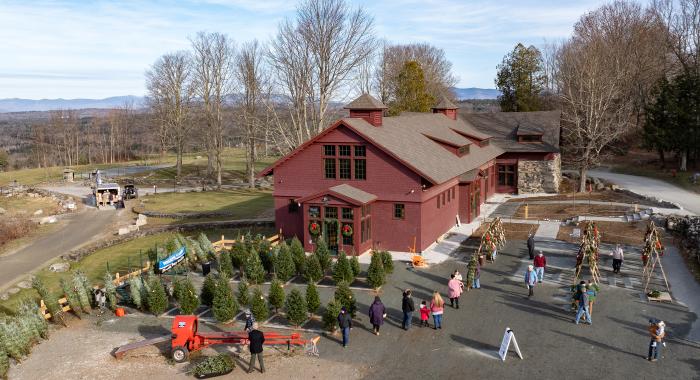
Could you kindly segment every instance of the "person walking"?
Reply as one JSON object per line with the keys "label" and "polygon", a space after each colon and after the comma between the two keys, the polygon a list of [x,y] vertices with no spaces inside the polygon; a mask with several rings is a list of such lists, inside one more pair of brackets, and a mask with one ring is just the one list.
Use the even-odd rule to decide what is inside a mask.
{"label": "person walking", "polygon": [[598,291],[599,290],[597,285],[591,282],[593,281],[589,280],[588,281],[586,285],[586,291],[588,295],[589,300],[588,303],[588,311],[592,318],[592,311],[594,302],[595,302]]}
{"label": "person walking", "polygon": [[542,251],[539,251],[533,262],[538,281],[538,283],[542,283],[545,269],[546,267],[546,257],[544,256]]}
{"label": "person walking", "polygon": [[258,323],[254,322],[251,330],[248,334],[249,348],[251,356],[247,373],[251,373],[254,369],[254,362],[257,357],[260,368],[261,373],[264,373],[265,371],[263,359],[263,344],[265,340],[264,334],[258,330]]}
{"label": "person walking", "polygon": [[374,302],[370,306],[369,311],[369,315],[370,321],[373,327],[374,334],[378,336],[380,328],[383,323],[386,316],[386,309],[381,300],[379,296],[375,296]]}
{"label": "person walking", "polygon": [[461,274],[458,270],[455,270],[454,273],[455,279],[459,281],[460,282],[460,286],[462,289],[463,291],[464,287],[463,278]]}
{"label": "person walking", "polygon": [[613,273],[620,273],[621,266],[623,261],[624,261],[624,253],[622,248],[620,244],[616,244],[616,247],[612,250],[611,254],[613,261],[612,265],[613,267]]}
{"label": "person walking", "polygon": [[415,309],[415,305],[412,296],[412,292],[410,289],[406,289],[403,294],[402,304],[403,318],[403,323],[402,325],[404,330],[408,330],[412,324],[412,315]]}
{"label": "person walking", "polygon": [[459,298],[462,292],[462,282],[456,279],[454,274],[452,274],[450,279],[448,283],[448,295],[450,299],[451,305],[454,309],[456,303],[456,308],[459,309]]}
{"label": "person walking", "polygon": [[591,316],[588,309],[589,305],[589,295],[584,284],[581,288],[581,291],[578,296],[578,308],[575,319],[575,324],[579,324],[580,319],[585,313],[586,319],[586,323],[592,324]]}
{"label": "person walking", "polygon": [[255,318],[250,309],[248,308],[244,310],[245,324],[244,330],[248,332],[252,331],[253,327],[253,325],[255,322]]}
{"label": "person walking", "polygon": [[429,327],[429,322],[428,322],[430,314],[430,310],[425,300],[424,299],[421,303],[420,308],[420,316],[421,320],[420,327]]}
{"label": "person walking", "polygon": [[649,333],[651,338],[649,346],[648,355],[647,360],[654,362],[658,360],[661,348],[661,344],[665,346],[664,338],[665,336],[665,323],[662,321],[658,321],[654,319],[650,320]]}
{"label": "person walking", "polygon": [[432,313],[434,321],[434,325],[435,325],[434,329],[441,329],[442,325],[442,320],[444,309],[444,302],[442,298],[439,293],[435,290],[430,306],[430,312]]}
{"label": "person walking", "polygon": [[528,265],[528,267],[524,277],[524,280],[528,289],[528,297],[530,297],[534,295],[534,287],[537,282],[537,277],[534,271],[533,265]]}
{"label": "person walking", "polygon": [[480,289],[480,270],[481,266],[477,259],[476,264],[474,271],[474,277],[472,283],[472,288],[475,289]]}
{"label": "person walking", "polygon": [[347,347],[349,340],[349,334],[352,327],[352,319],[345,307],[342,307],[340,312],[337,318],[339,326],[341,330],[342,334],[342,338],[343,348]]}
{"label": "person walking", "polygon": [[527,245],[529,256],[531,260],[534,259],[535,255],[535,246],[534,233],[530,232],[527,241]]}

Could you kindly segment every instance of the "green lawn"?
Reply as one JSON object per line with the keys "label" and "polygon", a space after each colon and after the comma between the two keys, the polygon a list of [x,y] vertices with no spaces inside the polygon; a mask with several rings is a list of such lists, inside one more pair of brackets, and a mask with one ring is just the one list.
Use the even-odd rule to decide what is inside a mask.
{"label": "green lawn", "polygon": [[233,219],[243,219],[254,218],[273,207],[271,191],[266,190],[243,189],[239,190],[223,190],[200,192],[174,193],[162,193],[143,197],[145,210],[169,213],[218,212],[233,213]]}
{"label": "green lawn", "polygon": [[37,210],[43,210],[43,216],[55,214],[60,208],[57,203],[57,202],[49,198],[44,198],[18,197],[14,196],[9,198],[4,196],[0,198],[0,208],[7,210],[5,215],[10,216],[21,214],[31,216]]}

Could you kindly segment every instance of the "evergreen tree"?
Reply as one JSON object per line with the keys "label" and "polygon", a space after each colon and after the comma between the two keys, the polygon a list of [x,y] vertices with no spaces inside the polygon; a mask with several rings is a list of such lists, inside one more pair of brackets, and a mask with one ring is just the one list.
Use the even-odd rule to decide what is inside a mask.
{"label": "evergreen tree", "polygon": [[143,310],[142,295],[144,291],[143,286],[142,277],[133,277],[129,279],[130,298],[132,302],[138,310]]}
{"label": "evergreen tree", "polygon": [[193,253],[196,258],[199,262],[203,263],[208,261],[208,258],[206,253],[201,247],[198,241],[191,238],[188,238],[188,249],[190,249]]}
{"label": "evergreen tree", "polygon": [[8,356],[12,358],[19,363],[22,359],[24,355],[28,354],[28,349],[25,337],[22,336],[20,326],[13,320],[9,319],[0,320],[0,340],[6,351]]}
{"label": "evergreen tree", "polygon": [[307,257],[305,261],[304,270],[304,277],[307,282],[317,282],[323,277],[323,273],[317,255],[314,254]]}
{"label": "evergreen tree", "polygon": [[382,255],[376,252],[372,254],[370,265],[368,269],[367,276],[367,280],[369,285],[374,289],[379,289],[385,282],[385,273],[383,264]]}
{"label": "evergreen tree", "polygon": [[233,320],[238,311],[239,307],[234,297],[227,278],[218,278],[214,292],[212,311],[216,320],[223,323]]}
{"label": "evergreen tree", "polygon": [[361,270],[359,261],[358,256],[354,255],[349,259],[353,275],[353,277],[356,277],[360,274]]}
{"label": "evergreen tree", "polygon": [[260,256],[260,260],[263,266],[264,270],[268,273],[274,273],[274,257],[272,248],[269,242],[261,236],[258,244],[256,250]]}
{"label": "evergreen tree", "polygon": [[32,301],[27,299],[22,302],[19,309],[19,316],[27,321],[31,326],[31,328],[37,338],[47,339],[49,335],[48,323],[42,314],[37,304]]}
{"label": "evergreen tree", "polygon": [[[78,295],[82,310],[91,310],[93,296],[92,292],[92,288],[87,277],[84,272],[78,270],[74,272],[73,283],[75,287],[79,291]],[[86,302],[86,306],[82,304],[84,302]]]}
{"label": "evergreen tree", "polygon": [[313,314],[317,313],[321,303],[320,298],[317,287],[314,283],[311,282],[307,284],[306,291],[306,300],[307,308],[309,313]]}
{"label": "evergreen tree", "polygon": [[296,270],[295,264],[289,247],[284,241],[279,245],[276,256],[275,271],[279,279],[286,282],[288,280],[293,276]]}
{"label": "evergreen tree", "polygon": [[230,257],[229,252],[224,250],[220,254],[218,258],[218,266],[220,275],[229,279],[233,277],[233,269],[232,262]]}
{"label": "evergreen tree", "polygon": [[386,275],[392,274],[394,269],[393,258],[390,252],[385,250],[380,252],[381,257],[383,266],[384,267],[384,271]]}
{"label": "evergreen tree", "polygon": [[79,319],[82,312],[83,312],[80,306],[80,304],[76,293],[73,289],[71,284],[65,278],[61,278],[60,281],[61,288],[71,308]]}
{"label": "evergreen tree", "polygon": [[275,313],[277,313],[279,308],[280,308],[284,305],[285,295],[282,282],[281,282],[276,278],[272,280],[268,296],[268,301],[271,306],[275,308]]}
{"label": "evergreen tree", "polygon": [[343,282],[351,283],[354,279],[353,273],[351,265],[346,256],[344,252],[340,252],[333,268],[333,278],[336,284]]}
{"label": "evergreen tree", "polygon": [[415,61],[406,61],[397,76],[395,92],[395,98],[389,102],[389,108],[388,112],[390,116],[394,116],[406,111],[413,112],[429,112],[431,107],[435,104],[435,99],[426,90],[426,83],[423,69],[419,63]]}
{"label": "evergreen tree", "polygon": [[239,282],[237,290],[237,300],[240,306],[243,307],[248,306],[250,303],[249,285],[245,279],[243,279]]}
{"label": "evergreen tree", "polygon": [[117,306],[117,298],[116,287],[113,282],[110,272],[105,272],[103,279],[105,286],[105,290],[106,304],[109,309],[114,311]]}
{"label": "evergreen tree", "polygon": [[252,294],[251,303],[251,310],[256,320],[261,322],[265,320],[269,317],[269,309],[262,292],[259,287],[255,287]]}
{"label": "evergreen tree", "polygon": [[525,112],[538,111],[542,109],[542,96],[547,78],[544,72],[543,60],[540,51],[533,46],[526,47],[519,42],[512,51],[504,57],[502,63],[498,65],[498,70],[495,82],[496,86],[501,92],[499,100],[503,112]]}
{"label": "evergreen tree", "polygon": [[153,276],[148,279],[148,285],[147,289],[148,293],[147,301],[148,309],[151,313],[157,316],[163,313],[167,309],[168,305],[168,298],[162,282],[157,276]]}
{"label": "evergreen tree", "polygon": [[216,277],[211,273],[205,277],[200,294],[201,303],[211,308],[213,304],[213,300],[217,283]]}
{"label": "evergreen tree", "polygon": [[247,258],[245,269],[246,276],[251,284],[260,284],[264,282],[265,278],[265,270],[261,262],[260,258],[258,254],[255,250],[251,250]]}
{"label": "evergreen tree", "polygon": [[181,314],[187,314],[185,315],[193,314],[195,310],[199,307],[199,299],[196,293],[196,290],[191,280],[187,277],[184,278],[175,282],[174,289],[174,295],[179,304]]}
{"label": "evergreen tree", "polygon": [[44,302],[46,306],[54,321],[61,321],[65,326],[65,321],[63,317],[62,309],[58,302],[58,299],[50,293],[44,284],[42,280],[39,279],[39,277],[35,277],[32,281],[32,286],[39,294],[39,295]]}
{"label": "evergreen tree", "polygon": [[335,299],[331,299],[328,303],[325,311],[323,317],[323,321],[324,327],[328,332],[333,332],[337,329],[338,325],[338,317],[340,313],[342,307],[339,301]]}
{"label": "evergreen tree", "polygon": [[478,255],[476,254],[472,254],[467,267],[467,272],[466,283],[468,288],[471,288],[476,275],[476,270],[478,263]]}
{"label": "evergreen tree", "polygon": [[290,249],[292,256],[296,269],[296,273],[299,274],[303,273],[305,262],[306,257],[303,246],[299,239],[295,236],[291,241]]}
{"label": "evergreen tree", "polygon": [[232,259],[232,265],[239,270],[244,269],[245,265],[247,261],[248,253],[245,243],[238,239],[233,245],[230,251],[231,261]]}
{"label": "evergreen tree", "polygon": [[357,310],[356,305],[356,300],[352,291],[347,283],[341,281],[337,286],[334,297],[339,302],[341,306],[346,308],[347,312],[354,318]]}
{"label": "evergreen tree", "polygon": [[287,298],[285,305],[285,310],[287,318],[293,325],[299,327],[307,318],[307,304],[305,299],[301,293],[298,289],[293,289]]}
{"label": "evergreen tree", "polygon": [[330,252],[328,246],[323,237],[319,237],[316,243],[316,247],[315,254],[317,256],[323,275],[330,268],[331,264],[331,257]]}
{"label": "evergreen tree", "polygon": [[202,249],[207,256],[213,255],[215,251],[214,247],[209,239],[203,231],[199,235],[197,240],[201,249]]}
{"label": "evergreen tree", "polygon": [[9,369],[10,365],[9,358],[5,348],[1,343],[0,346],[0,379],[7,379],[7,373]]}

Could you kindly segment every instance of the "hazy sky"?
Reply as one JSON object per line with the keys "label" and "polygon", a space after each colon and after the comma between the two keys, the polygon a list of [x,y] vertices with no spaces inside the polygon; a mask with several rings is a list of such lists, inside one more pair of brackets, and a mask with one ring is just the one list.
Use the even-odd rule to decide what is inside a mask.
{"label": "hazy sky", "polygon": [[[100,98],[119,95],[145,95],[144,72],[160,54],[188,48],[188,38],[198,31],[216,31],[226,33],[239,42],[256,38],[265,42],[275,34],[277,24],[286,16],[293,15],[295,2],[277,0],[83,1],[0,0],[0,98]],[[459,87],[493,88],[496,66],[505,54],[518,42],[540,45],[545,41],[566,38],[571,32],[573,23],[585,12],[594,9],[605,1],[594,0],[562,1],[513,0],[495,1],[473,0],[359,0],[352,2],[364,6],[374,18],[376,35],[393,42],[428,42],[444,49],[453,66],[453,72],[460,78]]]}

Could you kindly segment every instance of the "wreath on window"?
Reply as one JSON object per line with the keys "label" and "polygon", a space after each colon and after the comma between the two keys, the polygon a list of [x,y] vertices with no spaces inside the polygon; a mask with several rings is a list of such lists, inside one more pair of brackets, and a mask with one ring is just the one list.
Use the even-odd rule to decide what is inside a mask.
{"label": "wreath on window", "polygon": [[344,224],[342,227],[341,232],[343,236],[349,237],[353,235],[353,228],[348,224]]}
{"label": "wreath on window", "polygon": [[317,222],[310,222],[309,227],[309,231],[311,235],[316,236],[320,234],[321,232],[321,225]]}

